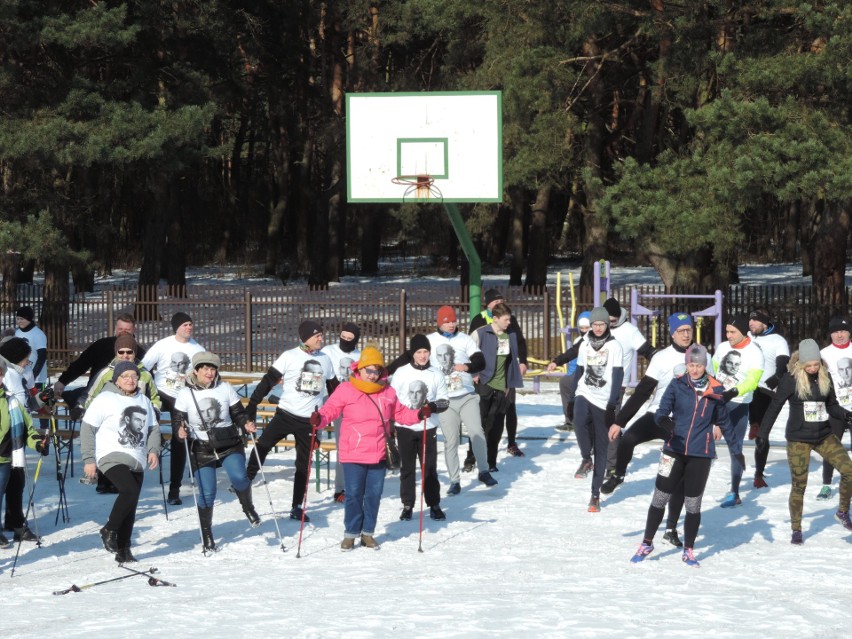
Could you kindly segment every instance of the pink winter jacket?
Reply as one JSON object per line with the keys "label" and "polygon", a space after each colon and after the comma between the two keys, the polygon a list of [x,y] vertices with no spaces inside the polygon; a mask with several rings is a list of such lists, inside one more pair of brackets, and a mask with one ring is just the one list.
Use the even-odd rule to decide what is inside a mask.
{"label": "pink winter jacket", "polygon": [[[325,426],[343,414],[338,443],[338,456],[342,463],[374,464],[385,459],[385,448],[383,427],[389,429],[389,421],[410,425],[418,422],[418,411],[407,407],[399,402],[393,387],[387,386],[382,390],[369,395],[357,389],[349,382],[344,382],[337,387],[319,411],[322,420],[320,428]],[[381,409],[382,420],[376,405]]]}

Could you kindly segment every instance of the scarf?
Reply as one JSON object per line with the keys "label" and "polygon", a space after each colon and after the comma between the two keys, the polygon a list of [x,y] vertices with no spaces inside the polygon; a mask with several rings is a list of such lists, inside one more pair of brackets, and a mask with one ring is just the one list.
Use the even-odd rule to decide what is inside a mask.
{"label": "scarf", "polygon": [[608,341],[611,335],[608,328],[607,331],[600,337],[595,336],[592,331],[589,331],[586,338],[590,346],[596,351],[600,350],[604,343]]}
{"label": "scarf", "polygon": [[15,397],[8,397],[8,401],[12,452],[11,458],[13,467],[18,468],[22,468],[25,466],[24,449],[26,442],[27,428],[20,402]]}
{"label": "scarf", "polygon": [[358,390],[366,394],[372,394],[382,391],[387,385],[387,377],[386,373],[380,378],[378,382],[371,382],[363,379],[357,373],[350,376],[349,382]]}

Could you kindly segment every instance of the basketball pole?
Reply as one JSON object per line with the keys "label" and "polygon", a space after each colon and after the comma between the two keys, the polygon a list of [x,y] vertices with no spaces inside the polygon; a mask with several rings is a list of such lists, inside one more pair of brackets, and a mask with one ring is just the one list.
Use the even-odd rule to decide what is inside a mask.
{"label": "basketball pole", "polygon": [[445,202],[444,205],[458,240],[469,264],[469,310],[470,320],[474,319],[481,311],[481,261],[468,231],[461,216],[458,206],[454,203]]}

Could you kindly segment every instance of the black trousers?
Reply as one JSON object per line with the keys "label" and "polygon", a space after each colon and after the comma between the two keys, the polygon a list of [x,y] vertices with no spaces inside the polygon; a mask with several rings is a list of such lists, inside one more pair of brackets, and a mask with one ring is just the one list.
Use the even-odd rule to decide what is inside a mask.
{"label": "black trousers", "polygon": [[437,427],[425,430],[426,443],[425,448],[425,462],[423,458],[423,431],[414,431],[408,428],[397,426],[396,430],[398,447],[401,455],[400,484],[400,497],[403,504],[413,508],[417,497],[417,461],[419,460],[425,476],[424,494],[426,505],[431,507],[440,503],[440,485],[437,472]]}
{"label": "black trousers", "polygon": [[106,477],[118,488],[118,494],[112,508],[106,527],[118,533],[118,544],[119,548],[129,547],[135,521],[136,511],[144,477],[144,473],[140,471],[132,471],[128,466],[120,465],[111,468],[105,472]]}
{"label": "black trousers", "polygon": [[[771,396],[763,392],[758,389],[754,392],[752,401],[749,405],[749,420],[750,424],[760,424],[772,400]],[[755,476],[763,476],[767,462],[770,448],[768,440],[765,447],[761,448],[755,447],[754,460],[755,458]]]}
{"label": "black trousers", "polygon": [[182,447],[182,441],[178,436],[178,431],[180,427],[180,422],[175,415],[175,400],[167,395],[160,394],[163,412],[169,411],[171,421],[172,435],[170,451],[170,473],[169,478],[170,482],[169,491],[169,496],[179,494],[186,467],[186,456]]}
{"label": "black trousers", "polygon": [[11,530],[18,528],[23,527],[26,522],[25,515],[23,511],[23,499],[26,482],[26,473],[24,468],[20,467],[13,467],[11,471],[8,483],[4,494],[5,506],[5,517],[4,528]]}
{"label": "black trousers", "polygon": [[510,401],[508,393],[504,391],[498,391],[485,384],[477,384],[477,391],[480,401],[480,410],[483,429],[486,437],[487,451],[487,460],[489,467],[496,467],[496,460],[503,431],[506,412]]}
{"label": "black trousers", "polygon": [[652,540],[664,516],[664,508],[678,485],[683,485],[686,507],[686,514],[684,528],[684,547],[693,548],[701,520],[701,502],[712,463],[712,458],[688,456],[672,452],[666,452],[661,457],[671,462],[667,471],[663,471],[664,465],[661,461],[656,480],[655,489],[646,519],[645,542]]}
{"label": "black trousers", "polygon": [[310,446],[312,429],[309,418],[300,417],[289,413],[279,408],[270,422],[263,430],[261,437],[256,442],[257,454],[250,454],[247,469],[247,476],[253,481],[266,457],[279,440],[292,434],[296,442],[296,469],[294,481],[292,507],[301,506],[306,492],[307,472],[310,461]]}

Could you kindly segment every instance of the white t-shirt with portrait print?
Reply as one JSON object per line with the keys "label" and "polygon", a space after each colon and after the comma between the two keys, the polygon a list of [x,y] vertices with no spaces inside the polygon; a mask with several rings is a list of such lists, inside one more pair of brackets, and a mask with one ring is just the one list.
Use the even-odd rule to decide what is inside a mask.
{"label": "white t-shirt with portrait print", "polygon": [[[744,346],[733,347],[726,339],[719,344],[712,358],[714,369],[714,376],[726,390],[730,390],[742,382],[750,371],[757,370],[761,371],[764,364],[764,356],[762,350],[752,339]],[[729,401],[734,404],[749,404],[752,400],[754,391],[743,394],[739,394]]]}
{"label": "white t-shirt with portrait print", "polygon": [[212,428],[229,428],[233,423],[230,414],[230,407],[241,401],[233,387],[228,382],[221,382],[212,388],[200,389],[193,389],[185,387],[180,391],[175,401],[176,410],[186,414],[192,437],[204,441],[209,441],[208,430]]}
{"label": "white t-shirt with portrait print", "polygon": [[467,333],[457,332],[450,339],[438,332],[433,332],[427,336],[431,346],[430,360],[431,366],[444,373],[449,398],[459,397],[474,393],[475,389],[472,376],[468,372],[452,370],[455,364],[468,364],[474,354],[481,351],[474,341]]}
{"label": "white t-shirt with portrait print", "polygon": [[321,352],[328,356],[331,361],[333,367],[337,378],[340,383],[348,381],[351,373],[350,365],[359,360],[361,351],[357,348],[348,353],[343,351],[338,344],[331,344],[322,348]]}
{"label": "white t-shirt with portrait print", "polygon": [[204,348],[193,339],[186,342],[180,342],[174,334],[157,342],[148,349],[142,361],[143,366],[154,375],[154,381],[159,393],[175,399],[180,391],[185,385],[187,376],[191,371],[191,359],[197,353],[204,352]]}
{"label": "white t-shirt with portrait print", "polygon": [[[395,391],[400,402],[409,408],[418,409],[422,407],[424,403],[431,402],[441,399],[448,400],[448,393],[445,378],[442,372],[431,366],[425,369],[418,369],[409,364],[396,369],[391,379],[391,385]],[[437,414],[432,414],[427,421],[427,429],[436,428],[439,424],[439,418]],[[397,428],[404,427],[416,431],[423,431],[423,423],[421,421],[411,425],[396,424]]]}
{"label": "white t-shirt with portrait print", "polygon": [[336,371],[330,358],[321,351],[311,353],[297,347],[281,354],[271,366],[282,374],[282,392],[277,407],[295,416],[307,418],[321,405],[327,395],[326,381],[336,378]]}
{"label": "white t-shirt with portrait print", "polygon": [[610,401],[612,386],[613,368],[621,368],[623,364],[623,354],[621,346],[615,338],[609,340],[597,351],[593,349],[588,340],[583,340],[580,347],[577,360],[577,366],[584,369],[583,375],[578,381],[576,395],[584,397],[594,406],[605,410]]}
{"label": "white t-shirt with portrait print", "polygon": [[96,396],[86,411],[84,421],[91,426],[95,434],[95,449],[96,459],[100,460],[112,453],[123,453],[131,456],[144,468],[147,458],[147,442],[150,430],[157,427],[154,409],[149,399],[141,393],[129,396],[114,392],[102,392]]}
{"label": "white t-shirt with portrait print", "polygon": [[852,372],[846,364],[848,362],[843,361],[843,371],[841,372],[839,364],[842,360],[849,359],[852,365],[852,343],[843,348],[837,346],[832,343],[825,347],[820,352],[821,356],[831,377],[838,403],[846,410],[852,410],[852,379],[849,378]]}

